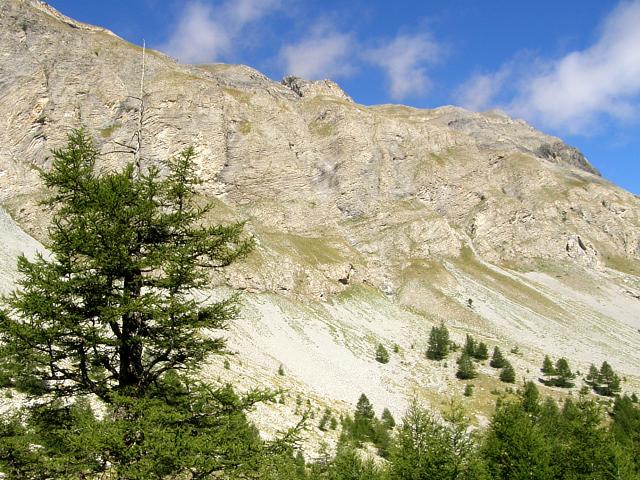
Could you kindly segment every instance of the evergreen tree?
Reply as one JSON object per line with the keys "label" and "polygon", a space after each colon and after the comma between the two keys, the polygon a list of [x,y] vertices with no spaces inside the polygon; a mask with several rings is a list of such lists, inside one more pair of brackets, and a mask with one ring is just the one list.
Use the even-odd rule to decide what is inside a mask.
{"label": "evergreen tree", "polygon": [[507,361],[501,372],[499,377],[502,382],[509,383],[515,383],[516,377],[515,371],[511,364]]}
{"label": "evergreen tree", "polygon": [[493,351],[492,358],[490,362],[490,366],[497,369],[505,367],[506,361],[500,349],[496,346]]}
{"label": "evergreen tree", "polygon": [[378,344],[376,351],[375,358],[379,363],[381,363],[385,364],[389,362],[389,354],[385,347],[381,344]]}
{"label": "evergreen tree", "polygon": [[434,360],[441,360],[447,357],[449,350],[449,332],[443,322],[438,326],[432,327],[430,334],[427,353],[426,351],[427,358]]}
{"label": "evergreen tree", "polygon": [[554,367],[552,361],[548,355],[545,355],[541,371],[542,371],[543,375],[548,376],[552,376],[556,374],[555,368]]}
{"label": "evergreen tree", "polygon": [[525,383],[524,388],[521,394],[521,405],[523,410],[528,413],[535,415],[537,415],[540,409],[539,390],[533,382],[530,381]]}
{"label": "evergreen tree", "polygon": [[620,391],[620,379],[608,362],[604,361],[601,366],[598,377],[598,384],[595,388],[596,392],[602,395],[609,396],[613,396]]}
{"label": "evergreen tree", "polygon": [[511,402],[504,402],[498,406],[486,435],[482,451],[492,478],[499,480],[522,480],[526,479],[549,480],[553,478],[551,466],[551,449],[542,432],[528,413],[523,410],[519,404]]}
{"label": "evergreen tree", "polygon": [[[98,153],[84,130],[73,132],[65,149],[54,151],[51,169],[41,174],[45,184],[53,192],[45,204],[55,212],[49,233],[51,257],[20,258],[17,266],[22,276],[19,289],[7,299],[7,312],[0,314],[0,364],[4,383],[33,395],[46,395],[48,402],[21,414],[21,421],[3,421],[0,469],[13,478],[34,478],[28,470],[37,469],[36,478],[96,477],[108,471],[120,478],[155,478],[188,474],[192,476],[219,475],[254,468],[264,446],[252,425],[246,420],[245,413],[255,402],[273,397],[258,391],[239,398],[230,388],[215,389],[190,379],[208,355],[225,353],[224,339],[203,334],[204,329],[223,329],[237,312],[236,296],[216,303],[198,300],[192,293],[207,286],[210,268],[221,268],[250,251],[253,241],[243,239],[243,225],[203,226],[204,218],[211,207],[195,204],[198,177],[191,147],[166,162],[163,177],[155,166],[141,173],[132,165],[115,172],[96,172],[95,164]],[[82,399],[91,394],[102,400],[105,414],[98,419]]]}
{"label": "evergreen tree", "polygon": [[381,480],[385,478],[384,473],[376,464],[372,459],[364,460],[352,446],[345,444],[339,444],[338,450],[334,459],[327,464],[319,464],[312,466],[310,479],[335,480]]}
{"label": "evergreen tree", "polygon": [[555,367],[556,377],[551,384],[559,387],[566,388],[571,388],[574,384],[570,381],[576,377],[572,372],[569,366],[568,362],[566,358],[562,357],[557,360]]}
{"label": "evergreen tree", "polygon": [[600,382],[600,373],[597,367],[593,364],[591,364],[589,368],[589,371],[586,376],[585,379],[588,384],[594,386],[598,385]]}
{"label": "evergreen tree", "polygon": [[548,437],[548,441],[552,446],[552,463],[554,467],[556,478],[613,478],[630,480],[636,477],[633,472],[633,463],[628,453],[622,449],[608,429],[604,425],[602,408],[595,402],[582,397],[576,403],[569,398],[565,401],[554,437]]}
{"label": "evergreen tree", "polygon": [[476,457],[474,444],[466,432],[467,424],[460,424],[458,419],[450,423],[451,427],[442,424],[426,411],[414,402],[410,406],[402,421],[396,442],[391,451],[389,478],[396,480],[416,480],[475,479],[480,480],[485,478],[481,463]]}
{"label": "evergreen tree", "polygon": [[471,358],[467,353],[463,353],[458,360],[458,369],[455,375],[460,379],[466,380],[476,378],[477,374],[475,367]]}
{"label": "evergreen tree", "polygon": [[355,411],[354,418],[361,418],[371,420],[375,417],[375,413],[372,405],[366,395],[362,393],[356,405],[356,409]]}
{"label": "evergreen tree", "polygon": [[372,405],[366,395],[362,393],[357,402],[352,424],[347,424],[345,429],[348,434],[355,442],[359,446],[364,441],[371,441],[374,435],[375,419],[375,413]]}
{"label": "evergreen tree", "polygon": [[0,358],[4,370],[9,370],[16,384],[36,386],[57,399],[73,395],[94,394],[109,404],[116,393],[140,397],[167,372],[189,369],[199,365],[208,354],[223,352],[224,340],[198,334],[203,328],[220,329],[236,314],[236,297],[211,305],[194,299],[189,293],[207,285],[208,275],[206,268],[227,265],[250,249],[252,243],[241,239],[242,225],[204,227],[199,225],[210,208],[194,205],[195,188],[199,182],[193,161],[194,151],[190,148],[167,162],[168,176],[162,180],[156,167],[137,177],[131,164],[120,172],[96,174],[94,164],[98,154],[85,132],[78,131],[71,135],[66,149],[54,151],[52,170],[41,173],[46,186],[55,191],[45,204],[56,211],[50,231],[52,259],[39,258],[32,262],[21,256],[17,267],[23,276],[19,289],[8,300],[9,311],[0,324],[0,334],[4,344]]}
{"label": "evergreen tree", "polygon": [[381,420],[385,427],[389,430],[394,428],[396,424],[395,420],[388,408],[384,408],[383,412],[381,416]]}
{"label": "evergreen tree", "polygon": [[630,457],[634,459],[636,474],[640,476],[640,408],[629,396],[625,395],[624,396],[616,398],[612,412],[613,421],[611,427],[612,433],[620,445],[622,445],[628,452]]}
{"label": "evergreen tree", "polygon": [[475,357],[477,345],[475,340],[471,335],[467,334],[466,337],[465,344],[463,348],[463,353],[464,353],[471,357]]}
{"label": "evergreen tree", "polygon": [[480,342],[477,346],[474,353],[474,358],[480,361],[483,361],[488,359],[489,357],[487,345],[483,342]]}

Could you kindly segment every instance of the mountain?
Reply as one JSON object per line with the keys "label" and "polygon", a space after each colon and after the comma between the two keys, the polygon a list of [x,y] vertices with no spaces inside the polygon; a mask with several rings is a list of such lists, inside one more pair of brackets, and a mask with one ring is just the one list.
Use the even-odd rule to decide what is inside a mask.
{"label": "mountain", "polygon": [[[364,391],[379,411],[386,406],[399,415],[413,395],[436,406],[462,393],[465,384],[455,379],[455,362],[434,363],[424,356],[430,327],[444,320],[458,344],[469,333],[508,352],[519,379],[536,379],[544,355],[564,356],[580,371],[606,360],[625,377],[624,390],[640,390],[640,199],[603,179],[578,150],[498,111],[478,113],[451,106],[426,111],[399,105],[359,106],[334,81],[309,81],[289,76],[278,83],[243,65],[182,65],[160,52],[146,50],[144,75],[145,111],[142,149],[143,167],[158,163],[190,144],[197,149],[203,197],[217,204],[210,221],[244,220],[257,241],[257,250],[245,261],[221,274],[212,274],[212,293],[223,292],[229,287],[244,291],[244,312],[229,333],[230,346],[237,352],[228,371],[217,358],[202,375],[231,381],[242,387],[273,384],[290,389],[289,397],[306,396],[319,409],[328,404],[345,411]],[[0,216],[3,225],[0,282],[6,292],[15,282],[14,259],[20,249],[32,253],[46,245],[49,214],[38,203],[45,194],[35,168],[48,168],[52,149],[62,147],[70,130],[84,125],[93,135],[101,151],[100,168],[117,168],[132,160],[118,144],[131,142],[138,120],[142,51],[107,30],[73,21],[38,0],[4,0],[0,5],[0,157],[0,203],[13,220]],[[482,365],[474,397],[465,401],[482,424],[493,402],[490,391],[502,387],[495,370]],[[295,401],[261,410],[262,418],[294,418]],[[377,343],[400,348],[384,366],[374,360]],[[546,389],[558,396],[561,389]],[[276,374],[282,364],[285,376]]]}

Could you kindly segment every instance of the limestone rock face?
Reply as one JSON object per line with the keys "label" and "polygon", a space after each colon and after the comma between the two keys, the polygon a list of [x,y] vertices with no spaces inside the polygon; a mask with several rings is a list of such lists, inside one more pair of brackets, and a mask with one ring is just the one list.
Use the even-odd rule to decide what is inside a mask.
{"label": "limestone rock face", "polygon": [[285,76],[281,83],[290,88],[301,97],[311,97],[321,95],[329,96],[348,101],[352,101],[352,99],[334,82],[330,80],[312,81],[306,80],[293,76]]}
{"label": "limestone rock face", "polygon": [[[533,371],[540,353],[563,354],[585,364],[606,359],[635,379],[640,377],[640,324],[640,199],[604,180],[578,150],[498,111],[477,113],[450,106],[425,111],[398,105],[363,106],[354,102],[336,83],[288,77],[278,83],[249,67],[238,65],[181,65],[162,53],[146,50],[143,167],[158,163],[191,144],[197,149],[203,196],[217,204],[210,221],[245,220],[258,245],[255,253],[214,280],[246,291],[253,316],[237,328],[237,349],[254,352],[255,371],[275,373],[279,361],[309,388],[333,398],[356,399],[365,380],[373,391],[370,398],[394,402],[395,391],[417,382],[439,392],[447,390],[446,371],[415,370],[431,324],[445,318],[462,340],[469,331],[504,347],[520,345],[526,356],[514,362]],[[48,215],[37,205],[44,192],[34,167],[49,168],[51,149],[63,146],[70,129],[86,126],[101,151],[100,168],[117,168],[132,160],[117,144],[130,142],[137,126],[142,50],[103,29],[72,21],[37,0],[2,0],[0,10],[0,202],[20,226],[45,244]],[[398,342],[406,354],[392,377],[375,364],[368,340]],[[332,346],[340,368],[315,353],[309,367],[300,364],[307,353]],[[299,356],[279,350],[281,344],[300,345]]]}

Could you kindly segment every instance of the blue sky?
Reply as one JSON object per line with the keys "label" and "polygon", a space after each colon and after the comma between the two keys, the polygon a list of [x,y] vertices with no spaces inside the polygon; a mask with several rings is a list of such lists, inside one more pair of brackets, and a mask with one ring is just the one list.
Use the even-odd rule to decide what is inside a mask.
{"label": "blue sky", "polygon": [[79,0],[49,0],[50,4],[68,16],[107,28],[131,42],[141,44],[144,37],[148,46],[164,51],[186,63],[224,62],[249,64],[276,80],[289,73],[308,78],[330,78],[336,80],[356,101],[364,104],[401,103],[425,109],[452,103],[476,110],[500,108],[513,116],[527,120],[537,128],[560,137],[581,150],[606,178],[640,195],[640,0],[626,1],[582,0],[577,1],[435,0],[386,2],[377,0],[334,1],[268,0],[113,0],[102,2]]}

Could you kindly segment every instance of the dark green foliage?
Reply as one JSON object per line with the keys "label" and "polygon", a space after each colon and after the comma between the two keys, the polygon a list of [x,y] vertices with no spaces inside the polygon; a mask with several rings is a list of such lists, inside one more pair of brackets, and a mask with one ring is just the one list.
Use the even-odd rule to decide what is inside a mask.
{"label": "dark green foliage", "polygon": [[381,420],[385,427],[389,430],[393,429],[395,427],[396,423],[394,418],[388,408],[384,408],[383,412],[381,416]]}
{"label": "dark green foliage", "polygon": [[601,408],[596,402],[582,398],[575,402],[568,398],[565,402],[557,423],[552,432],[547,433],[547,439],[552,448],[552,462],[556,478],[579,479],[606,478],[630,479],[634,478],[632,461],[628,454],[620,447],[609,430],[605,427]]}
{"label": "dark green foliage", "polygon": [[489,357],[487,345],[483,342],[480,342],[477,346],[474,353],[474,358],[480,361],[487,360]]}
{"label": "dark green foliage", "polygon": [[400,348],[398,344],[394,344],[393,347],[393,352],[397,354],[398,353],[400,352]]}
{"label": "dark green foliage", "polygon": [[569,381],[575,378],[575,374],[573,374],[569,366],[568,362],[566,358],[563,357],[558,359],[556,363],[555,368],[557,379],[558,380],[554,383],[558,386],[565,387],[570,387],[574,385]]}
{"label": "dark green foliage", "polygon": [[474,385],[472,384],[466,384],[465,387],[463,394],[466,397],[471,397],[473,394]]}
{"label": "dark green foliage", "polygon": [[333,460],[326,464],[316,464],[311,467],[311,473],[308,478],[315,480],[384,480],[384,472],[371,460],[365,460],[361,457],[356,449],[346,444],[341,444],[338,448],[338,452]]}
{"label": "dark green foliage", "polygon": [[467,334],[465,340],[465,344],[463,348],[463,353],[464,353],[471,357],[475,357],[477,345],[475,340],[471,335]]}
{"label": "dark green foliage", "polygon": [[378,344],[378,345],[376,349],[375,360],[381,363],[385,364],[389,362],[389,354],[385,347],[381,344]]}
{"label": "dark green foliage", "polygon": [[589,371],[586,376],[585,379],[588,384],[594,386],[598,384],[599,383],[600,373],[597,367],[593,364],[591,364],[589,368]]}
{"label": "dark green foliage", "polygon": [[428,359],[437,360],[441,360],[447,357],[449,350],[449,332],[443,322],[438,326],[431,327],[428,348],[426,354]]}
{"label": "dark green foliage", "polygon": [[477,456],[473,441],[466,432],[467,424],[457,407],[446,417],[450,424],[444,425],[417,404],[413,403],[404,418],[390,457],[389,478],[397,480],[481,479],[485,478],[481,461]]}
{"label": "dark green foliage", "polygon": [[[8,478],[82,478],[108,472],[119,478],[160,478],[182,474],[204,475],[208,472],[234,472],[238,474],[256,471],[264,458],[275,453],[264,446],[255,429],[246,419],[244,412],[254,403],[266,399],[262,394],[241,398],[229,387],[213,390],[201,385],[184,386],[176,379],[173,385],[164,385],[161,392],[151,392],[146,398],[126,397],[115,397],[103,419],[97,419],[87,404],[81,401],[65,406],[59,401],[32,410],[24,429],[4,435],[0,443],[0,460],[4,473],[13,472]],[[20,444],[39,444],[35,458],[23,458],[29,462],[11,462],[16,454],[26,453]],[[38,469],[33,475],[29,473],[34,467]]]}
{"label": "dark green foliage", "polygon": [[332,415],[331,409],[327,407],[324,412],[323,415],[320,420],[318,427],[321,431],[326,431],[330,422]]}
{"label": "dark green foliage", "polygon": [[618,442],[629,454],[630,458],[634,459],[636,475],[640,476],[640,406],[630,397],[626,395],[616,398],[611,414],[613,419],[611,428],[613,435]]}
{"label": "dark green foliage", "polygon": [[157,167],[137,176],[132,164],[118,172],[97,174],[94,169],[97,153],[86,133],[77,131],[70,135],[67,149],[55,151],[51,170],[41,174],[46,186],[54,191],[46,203],[56,211],[49,233],[52,258],[39,257],[33,262],[21,256],[17,266],[22,276],[20,288],[8,298],[8,313],[0,320],[1,360],[3,370],[10,373],[15,386],[23,386],[34,393],[47,393],[57,398],[90,393],[109,403],[115,392],[141,397],[167,371],[193,369],[209,354],[223,352],[224,340],[198,334],[203,328],[220,329],[237,313],[236,297],[217,303],[205,303],[190,296],[192,290],[206,286],[208,279],[207,268],[227,265],[250,249],[253,242],[242,240],[243,224],[207,227],[199,224],[209,208],[194,205],[195,188],[199,182],[193,161],[194,151],[190,147],[166,163],[167,176],[161,179]]}
{"label": "dark green foliage", "polygon": [[505,367],[506,361],[500,349],[496,346],[493,351],[492,357],[490,362],[490,366],[497,369]]}
{"label": "dark green foliage", "polygon": [[456,377],[463,380],[476,378],[477,374],[475,367],[471,358],[467,353],[463,353],[457,362],[458,364],[458,369],[456,373]]}
{"label": "dark green foliage", "polygon": [[595,381],[592,382],[593,388],[596,393],[606,396],[613,396],[620,391],[620,378],[613,370],[611,366],[605,360],[602,364]]}
{"label": "dark green foliage", "polygon": [[283,376],[285,375],[285,371],[283,366],[284,365],[280,364],[278,369],[277,372],[279,376]]}
{"label": "dark green foliage", "polygon": [[499,377],[502,382],[509,383],[515,383],[516,377],[515,371],[512,365],[507,361],[502,369],[502,370]]}
{"label": "dark green foliage", "polygon": [[331,430],[335,430],[337,428],[338,422],[335,416],[331,416],[329,423],[329,427]]}
{"label": "dark green foliage", "polygon": [[[0,469],[10,478],[94,478],[112,474],[118,478],[162,478],[188,475],[192,477],[259,475],[268,479],[274,463],[285,465],[294,461],[289,442],[263,443],[244,414],[255,402],[274,399],[273,394],[254,392],[240,397],[229,387],[215,389],[189,380],[209,354],[225,353],[224,339],[201,334],[203,329],[222,329],[238,312],[235,296],[217,303],[197,300],[192,291],[208,286],[210,269],[224,267],[250,250],[253,241],[243,239],[243,225],[203,226],[209,207],[195,204],[195,190],[199,182],[190,147],[165,163],[163,177],[155,167],[140,173],[131,165],[117,172],[95,172],[97,153],[86,133],[78,130],[71,135],[66,149],[54,151],[53,167],[42,175],[45,185],[53,191],[46,204],[56,212],[49,231],[51,258],[19,259],[20,288],[7,299],[7,311],[0,314],[0,368],[3,383],[33,395],[45,395],[36,406],[0,423]],[[83,398],[91,393],[102,400],[103,416],[97,419]]]}
{"label": "dark green foliage", "polygon": [[[537,387],[534,383],[529,381],[525,383],[524,388],[521,393],[521,405],[523,410],[528,413],[533,415],[537,415],[540,410],[540,398],[539,391]],[[549,399],[553,401],[554,405],[556,404],[549,396]]]}
{"label": "dark green foliage", "polygon": [[572,380],[576,377],[571,370],[567,359],[563,357],[557,360],[555,366],[552,365],[549,357],[545,355],[542,371],[546,377],[552,377],[540,381],[543,383],[550,386],[554,386],[564,388],[570,388],[574,386]]}
{"label": "dark green foliage", "polygon": [[553,478],[550,464],[551,450],[542,432],[535,424],[529,414],[524,411],[518,403],[506,402],[498,406],[486,436],[482,451],[492,478],[498,479],[511,480],[529,479],[544,480]]}
{"label": "dark green foliage", "polygon": [[362,418],[367,420],[371,420],[375,417],[375,413],[372,405],[364,393],[362,393],[356,405],[356,409],[354,415],[354,419]]}
{"label": "dark green foliage", "polygon": [[631,456],[614,438],[605,425],[599,405],[595,402],[581,398],[577,403],[567,398],[561,412],[553,399],[548,398],[540,405],[538,391],[533,383],[528,383],[520,394],[518,401],[499,404],[483,446],[483,453],[494,478],[501,479],[537,478],[544,479],[598,479],[613,478],[629,480],[634,478]]}
{"label": "dark green foliage", "polygon": [[551,376],[556,374],[556,372],[551,359],[547,354],[544,359],[541,371],[545,376]]}
{"label": "dark green foliage", "polygon": [[372,406],[365,394],[362,394],[357,403],[353,418],[347,417],[343,423],[343,432],[342,439],[343,443],[353,444],[356,448],[362,446],[363,442],[371,442],[378,448],[378,452],[382,457],[386,457],[391,443],[391,437],[389,432],[395,423],[389,411],[385,409],[386,413],[381,420],[377,419]]}

